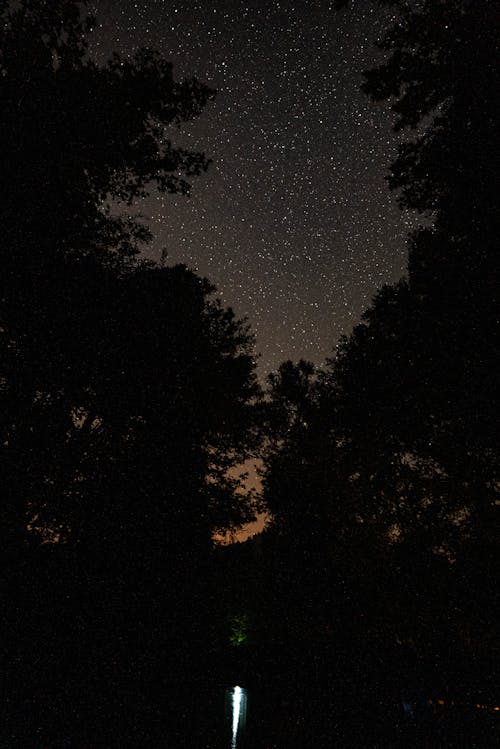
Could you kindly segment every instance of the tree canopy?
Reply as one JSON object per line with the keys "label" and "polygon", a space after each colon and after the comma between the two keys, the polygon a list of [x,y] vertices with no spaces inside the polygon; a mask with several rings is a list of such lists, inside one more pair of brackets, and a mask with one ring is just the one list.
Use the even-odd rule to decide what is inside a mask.
{"label": "tree canopy", "polygon": [[423,2],[416,5],[393,1],[393,23],[380,43],[385,60],[366,74],[364,89],[375,101],[387,101],[395,114],[395,129],[411,135],[403,140],[389,176],[390,186],[398,193],[401,204],[422,214],[423,226],[410,236],[408,278],[379,292],[350,337],[342,340],[315,389],[317,409],[330,417],[306,428],[291,463],[299,465],[300,451],[309,452],[310,432],[322,431],[317,458],[305,468],[300,488],[296,485],[295,493],[307,495],[321,464],[330,462],[328,483],[335,487],[328,512],[316,493],[311,500],[325,517],[343,514],[339,506],[351,506],[351,522],[376,520],[382,533],[424,534],[428,548],[442,551],[479,534],[489,539],[497,526],[498,478],[497,428],[494,415],[498,409],[495,359],[499,358],[497,234],[499,217],[491,158],[497,153],[496,128],[498,105],[498,40],[494,20],[494,4],[458,0],[448,3]]}
{"label": "tree canopy", "polygon": [[[88,55],[86,36],[93,23],[76,1],[23,0],[0,3],[0,119],[2,172],[0,318],[0,463],[3,483],[1,504],[2,588],[6,593],[2,632],[5,675],[12,685],[12,705],[26,705],[31,718],[20,725],[16,709],[7,712],[4,731],[16,745],[29,746],[35,734],[41,742],[57,746],[63,731],[78,741],[91,732],[90,744],[137,745],[136,732],[149,721],[134,721],[134,711],[157,715],[159,696],[140,708],[142,696],[159,672],[181,678],[195,669],[208,638],[193,612],[214,610],[210,564],[214,532],[237,527],[253,517],[253,503],[236,471],[257,443],[255,412],[259,394],[249,326],[215,298],[213,285],[184,266],[170,267],[144,260],[140,253],[151,234],[134,213],[133,202],[150,191],[189,193],[191,179],[208,169],[208,158],[174,145],[178,126],[200,114],[213,92],[196,80],[175,81],[170,62],[146,48],[128,60],[116,55],[100,67]],[[123,735],[112,734],[121,719]]]}
{"label": "tree canopy", "polygon": [[[98,66],[88,55],[86,37],[94,22],[93,17],[81,15],[82,5],[72,0],[54,3],[43,0],[23,0],[17,7],[4,3],[0,41],[3,179],[6,186],[2,214],[8,230],[3,239],[12,254],[58,251],[78,255],[93,252],[133,255],[148,236],[148,231],[131,213],[123,218],[111,213],[110,200],[117,200],[129,205],[153,186],[164,192],[189,192],[189,179],[207,169],[208,161],[204,154],[187,151],[174,145],[172,139],[178,125],[200,114],[213,92],[196,80],[175,81],[172,65],[152,49],[142,49],[131,59],[123,59],[115,53],[105,66]],[[20,213],[24,221],[16,220]]]}
{"label": "tree canopy", "polygon": [[[206,156],[176,147],[171,140],[177,126],[200,113],[213,92],[195,80],[175,82],[171,65],[155,52],[144,48],[128,61],[115,54],[103,68],[87,56],[86,34],[95,20],[83,15],[77,2],[52,3],[27,0],[14,7],[4,4],[0,48],[4,201],[2,216],[2,324],[4,420],[3,458],[11,479],[12,508],[22,500],[21,525],[29,514],[59,527],[53,503],[62,503],[69,516],[89,493],[89,470],[102,495],[105,467],[124,459],[125,441],[129,466],[136,465],[136,478],[127,488],[161,479],[154,471],[148,476],[130,456],[157,452],[160,463],[170,450],[185,457],[197,446],[196,470],[184,469],[190,480],[200,482],[212,511],[205,510],[207,529],[238,521],[238,511],[232,516],[222,487],[231,485],[225,471],[245,454],[244,437],[249,434],[250,403],[257,393],[248,330],[231,312],[209,299],[213,287],[184,269],[162,268],[143,262],[138,253],[150,234],[129,208],[125,219],[114,210],[115,201],[128,205],[154,187],[164,192],[189,192],[188,180],[208,168]],[[73,521],[63,521],[79,536]]]}

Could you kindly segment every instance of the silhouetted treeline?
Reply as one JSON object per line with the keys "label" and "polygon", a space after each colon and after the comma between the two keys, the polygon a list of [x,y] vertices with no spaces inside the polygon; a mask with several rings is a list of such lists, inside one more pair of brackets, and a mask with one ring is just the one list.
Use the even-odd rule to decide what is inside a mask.
{"label": "silhouetted treeline", "polygon": [[[381,66],[367,73],[364,89],[375,100],[388,100],[395,115],[395,129],[413,133],[400,147],[389,178],[403,206],[422,214],[422,227],[410,236],[408,275],[397,284],[381,289],[351,336],[341,341],[335,353],[321,370],[306,362],[285,363],[270,378],[267,445],[264,455],[264,498],[273,516],[278,568],[270,573],[269,614],[280,639],[313,642],[306,662],[319,658],[320,685],[332,684],[344,697],[330,707],[337,714],[342,746],[408,746],[490,746],[499,739],[486,719],[476,725],[475,703],[499,704],[498,617],[500,610],[497,582],[500,571],[498,413],[500,343],[498,251],[499,209],[494,162],[498,160],[498,33],[493,2],[448,2],[424,2],[413,7],[395,1],[395,23],[380,44],[387,56]],[[409,716],[438,695],[446,703],[469,704],[471,725],[461,723],[466,707],[430,724],[429,732],[419,733],[417,718],[409,717],[414,732],[399,734],[404,702]],[[312,718],[306,725],[322,746],[328,746],[321,724]],[[391,733],[389,704],[398,705],[400,716]],[[349,725],[351,720],[364,724],[359,735]],[[303,660],[296,673],[309,672]],[[353,687],[351,705],[347,705],[350,683]]]}
{"label": "silhouetted treeline", "polygon": [[165,192],[189,192],[189,180],[207,168],[205,155],[178,148],[169,140],[175,126],[199,114],[213,93],[195,80],[175,82],[170,64],[150,49],[125,60],[116,55],[102,68],[88,58],[85,36],[94,19],[83,17],[78,2],[25,1],[0,4],[0,113],[2,177],[0,315],[2,500],[1,505],[2,675],[5,680],[0,744],[11,747],[159,746],[167,728],[189,740],[182,716],[185,696],[195,683],[211,679],[211,630],[216,601],[211,577],[212,535],[253,517],[252,503],[232,468],[245,460],[255,441],[254,404],[259,394],[248,327],[214,299],[211,285],[182,266],[166,267],[141,260],[140,251],[150,232],[133,216],[130,204],[153,188]]}

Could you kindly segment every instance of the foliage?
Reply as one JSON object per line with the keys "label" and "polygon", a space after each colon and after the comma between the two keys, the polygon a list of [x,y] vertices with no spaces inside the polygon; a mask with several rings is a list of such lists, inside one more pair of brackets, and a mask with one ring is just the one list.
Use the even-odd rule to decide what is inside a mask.
{"label": "foliage", "polygon": [[78,743],[129,746],[144,744],[143,728],[153,737],[145,742],[156,746],[155,723],[167,685],[145,703],[145,696],[159,673],[173,681],[195,673],[209,638],[199,623],[200,611],[214,610],[210,571],[213,532],[252,519],[253,507],[234,471],[256,444],[255,405],[259,397],[249,326],[214,298],[213,286],[183,266],[163,267],[142,260],[139,253],[150,234],[133,213],[132,203],[150,190],[188,193],[190,180],[208,167],[206,156],[179,148],[172,142],[178,126],[200,113],[213,93],[197,81],[175,82],[170,64],[152,50],[142,50],[130,61],[116,55],[102,68],[88,58],[85,37],[93,21],[80,15],[80,3],[23,0],[0,5],[0,116],[3,193],[0,247],[0,425],[2,590],[6,592],[2,630],[4,675],[11,685],[11,705],[22,705],[30,719],[20,725],[16,708],[7,710],[3,729],[15,745]]}
{"label": "foliage", "polygon": [[248,641],[249,625],[249,620],[246,614],[232,616],[230,619],[230,626],[231,632],[229,640],[234,647],[240,647],[246,645]]}
{"label": "foliage", "polygon": [[[2,157],[4,183],[9,186],[2,209],[6,232],[4,247],[14,253],[16,262],[27,261],[34,254],[58,251],[77,256],[88,253],[134,255],[149,233],[128,210],[123,218],[112,213],[109,200],[119,201],[127,206],[154,186],[163,192],[189,192],[189,178],[205,170],[209,164],[203,154],[187,151],[173,145],[171,139],[176,127],[200,113],[213,92],[195,80],[174,81],[171,65],[153,50],[142,49],[129,61],[115,54],[104,67],[97,66],[87,55],[86,35],[95,20],[80,15],[80,5],[72,0],[56,3],[39,0],[23,0],[16,9],[4,9],[0,37]],[[22,223],[16,220],[21,206],[26,206]]]}
{"label": "foliage", "polygon": [[[2,146],[6,197],[3,208],[2,356],[3,364],[3,463],[8,482],[9,529],[22,529],[32,517],[37,526],[56,528],[61,539],[80,541],[85,528],[95,536],[104,491],[111,525],[126,494],[160,502],[170,482],[179,503],[181,493],[198,497],[199,507],[184,511],[203,524],[207,533],[251,516],[244,497],[237,503],[233,496],[239,481],[228,478],[228,469],[246,456],[252,411],[251,402],[258,392],[247,326],[210,298],[212,287],[183,268],[158,268],[133,258],[149,235],[130,211],[126,219],[116,215],[109,201],[131,203],[155,184],[160,191],[188,191],[188,178],[208,167],[204,156],[174,147],[168,137],[171,127],[199,114],[212,92],[196,81],[174,82],[171,65],[152,50],[141,50],[131,62],[115,56],[101,69],[87,58],[85,34],[94,20],[81,18],[77,3],[26,2],[5,12],[1,43]],[[20,205],[26,206],[19,221]]]}
{"label": "foliage", "polygon": [[[281,527],[294,528],[303,541],[335,527],[335,540],[373,533],[386,543],[403,542],[452,557],[474,538],[498,539],[498,436],[494,413],[499,409],[496,359],[500,358],[498,319],[498,277],[497,242],[499,219],[491,157],[497,151],[495,129],[498,107],[498,43],[493,16],[495,4],[456,0],[452,2],[390,3],[394,9],[393,23],[381,43],[386,57],[380,66],[366,73],[365,91],[376,101],[387,100],[396,116],[395,129],[411,133],[414,138],[403,142],[391,168],[390,185],[399,192],[401,205],[422,213],[427,223],[410,237],[408,278],[393,286],[381,289],[351,336],[341,341],[335,354],[310,390],[300,391],[300,406],[289,404],[289,421],[280,443],[273,443],[267,455],[264,484],[267,500]],[[271,382],[270,396],[275,408],[284,402],[277,380],[285,382],[283,369]],[[306,419],[295,421],[295,415],[308,411]]]}

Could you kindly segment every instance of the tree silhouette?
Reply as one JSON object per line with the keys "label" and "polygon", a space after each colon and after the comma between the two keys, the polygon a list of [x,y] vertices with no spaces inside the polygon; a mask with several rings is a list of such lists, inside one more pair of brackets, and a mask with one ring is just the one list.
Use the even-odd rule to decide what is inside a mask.
{"label": "tree silhouette", "polygon": [[[394,22],[381,44],[387,55],[380,67],[366,74],[365,90],[376,101],[388,100],[396,116],[395,128],[412,138],[401,145],[388,180],[404,206],[420,213],[424,225],[410,236],[408,277],[379,291],[350,337],[341,340],[334,355],[311,381],[301,366],[284,365],[270,383],[271,412],[286,413],[264,457],[264,494],[282,537],[288,534],[293,551],[283,577],[295,595],[286,600],[304,627],[310,626],[312,609],[319,620],[326,611],[330,623],[343,622],[335,631],[335,648],[346,647],[358,670],[381,680],[381,661],[388,676],[387,690],[443,683],[457,690],[478,689],[485,678],[493,682],[496,666],[490,662],[499,595],[491,581],[498,575],[498,367],[499,352],[497,235],[499,215],[491,163],[496,154],[495,125],[498,108],[498,40],[491,3],[457,2],[423,2],[417,6],[394,1]],[[365,662],[356,651],[362,640],[371,653]],[[466,631],[482,632],[472,645]],[[349,627],[350,643],[342,639]],[[325,594],[321,580],[330,581]]]}
{"label": "tree silhouette", "polygon": [[[78,2],[52,3],[26,0],[15,6],[3,3],[0,48],[3,187],[1,255],[2,259],[1,310],[4,409],[4,462],[12,481],[14,499],[7,501],[7,505],[31,494],[22,487],[25,480],[40,485],[40,476],[29,477],[31,471],[44,473],[43,460],[22,460],[17,441],[33,442],[30,451],[35,455],[38,449],[29,424],[30,409],[38,420],[43,411],[63,409],[51,428],[67,429],[72,408],[81,408],[93,337],[99,315],[105,315],[106,286],[112,294],[112,269],[121,274],[149,233],[133,216],[118,218],[110,209],[110,200],[130,203],[154,182],[161,191],[188,191],[187,177],[198,173],[208,165],[203,155],[174,148],[168,136],[168,128],[200,113],[211,92],[196,81],[174,82],[170,65],[151,50],[141,50],[133,61],[124,61],[115,55],[105,67],[98,67],[88,59],[85,36],[93,21],[81,16]],[[18,470],[19,462],[26,462],[28,476]],[[51,445],[49,434],[38,441]],[[15,528],[12,520],[3,527]]]}
{"label": "tree silhouette", "polygon": [[[398,21],[380,45],[390,53],[387,62],[367,74],[365,89],[375,100],[390,99],[396,116],[396,129],[417,129],[416,139],[402,144],[391,170],[390,185],[399,191],[402,205],[431,216],[432,226],[416,231],[410,241],[408,291],[394,293],[392,322],[387,325],[386,304],[380,296],[366,316],[368,331],[356,333],[351,347],[357,347],[362,338],[371,339],[364,352],[370,378],[380,370],[380,383],[395,381],[393,390],[368,388],[370,403],[392,419],[392,427],[386,424],[387,433],[404,435],[403,447],[412,457],[411,466],[422,465],[420,497],[429,493],[426,481],[431,475],[443,501],[441,511],[490,528],[496,500],[495,478],[498,474],[495,427],[491,415],[496,411],[495,362],[499,352],[498,320],[498,263],[495,245],[500,222],[490,158],[496,151],[494,121],[499,102],[495,81],[498,70],[498,38],[495,32],[493,3],[425,3],[414,11],[397,2]],[[390,349],[381,357],[382,346]]]}
{"label": "tree silhouette", "polygon": [[[252,501],[234,471],[257,442],[255,404],[259,396],[248,326],[213,298],[213,286],[182,266],[170,268],[141,260],[139,253],[150,232],[133,215],[132,202],[154,187],[163,192],[189,192],[189,181],[208,167],[206,156],[178,148],[170,142],[177,125],[199,114],[213,93],[196,81],[175,82],[170,64],[152,50],[142,50],[130,61],[116,55],[102,68],[88,58],[85,36],[94,20],[82,18],[78,2],[25,1],[1,4],[0,81],[3,181],[0,296],[2,523],[2,585],[7,601],[2,626],[5,672],[13,693],[2,730],[13,746],[30,746],[34,740],[62,746],[67,736],[77,745],[102,743],[110,747],[156,743],[176,699],[168,700],[175,679],[194,679],[211,638],[210,621],[215,604],[210,569],[213,533],[253,518]],[[116,212],[116,202],[128,207],[125,219]]]}
{"label": "tree silhouette", "polygon": [[318,442],[334,455],[331,483],[338,487],[338,461],[344,465],[344,480],[363,489],[358,495],[358,516],[379,523],[381,532],[425,533],[428,548],[450,548],[478,533],[490,539],[497,522],[498,453],[495,446],[498,437],[494,414],[498,407],[495,362],[499,354],[498,317],[498,266],[496,240],[499,219],[491,158],[496,151],[494,122],[498,96],[496,84],[498,45],[491,3],[456,2],[449,3],[424,2],[416,8],[394,1],[395,21],[380,44],[387,56],[381,66],[366,73],[365,91],[375,100],[388,100],[396,116],[395,129],[415,132],[415,137],[401,145],[389,179],[403,206],[422,213],[428,224],[410,236],[408,279],[381,290],[351,337],[342,341],[322,380],[330,395],[320,410],[334,414]]}
{"label": "tree silhouette", "polygon": [[[141,49],[132,60],[121,59],[116,53],[103,68],[91,61],[87,53],[86,35],[94,20],[80,17],[80,5],[72,0],[54,4],[39,0],[31,2],[25,0],[14,10],[4,9],[1,41],[2,95],[2,156],[4,185],[8,185],[2,215],[9,228],[4,243],[18,254],[46,253],[48,249],[78,256],[89,252],[89,239],[93,249],[126,255],[135,253],[148,232],[132,215],[122,218],[112,215],[109,208],[110,198],[130,204],[154,185],[163,192],[189,192],[188,179],[206,169],[208,162],[202,154],[189,152],[174,146],[171,141],[175,126],[198,115],[213,92],[195,80],[174,81],[171,65],[153,50]],[[23,206],[25,215],[22,223],[16,219]]]}
{"label": "tree silhouette", "polygon": [[[2,326],[4,378],[4,457],[17,495],[31,495],[20,487],[27,481],[37,488],[49,462],[39,453],[39,459],[25,461],[34,477],[19,476],[20,443],[32,440],[30,450],[53,449],[56,429],[62,442],[68,428],[80,435],[98,431],[106,392],[108,412],[114,404],[111,369],[116,367],[116,347],[121,345],[124,371],[134,363],[137,386],[145,361],[133,362],[126,314],[141,300],[145,307],[132,322],[138,344],[162,345],[146,310],[155,297],[160,299],[162,282],[171,287],[174,277],[180,283],[176,295],[178,307],[166,327],[163,344],[185,349],[194,312],[189,307],[197,281],[187,274],[162,271],[133,260],[149,233],[131,214],[125,219],[116,216],[109,205],[111,200],[129,203],[155,185],[162,191],[189,191],[187,179],[207,167],[205,156],[175,148],[168,138],[169,128],[199,114],[211,92],[196,81],[174,82],[170,64],[150,50],[141,50],[133,61],[123,61],[116,55],[101,69],[86,56],[85,34],[94,19],[81,19],[78,3],[23,2],[14,10],[5,5],[2,32],[2,122],[4,164]],[[223,405],[231,408],[233,429],[242,408],[232,409],[231,396],[245,398],[229,380],[238,367],[242,382],[249,376],[250,358],[236,357],[238,346],[246,347],[249,337],[228,311],[210,304],[202,334],[220,343],[220,360],[212,374],[227,380],[228,396]],[[222,401],[202,397],[195,387],[209,381],[191,364],[190,396],[204,404],[206,431],[218,432],[211,421]],[[139,394],[128,382],[129,410]],[[168,314],[168,303],[157,311],[156,320]],[[151,297],[138,290],[149,280]],[[30,416],[41,431],[35,438]],[[196,343],[206,346],[199,331]],[[200,282],[206,296],[210,287]],[[215,525],[224,524],[223,513]],[[120,408],[128,410],[124,399]]]}

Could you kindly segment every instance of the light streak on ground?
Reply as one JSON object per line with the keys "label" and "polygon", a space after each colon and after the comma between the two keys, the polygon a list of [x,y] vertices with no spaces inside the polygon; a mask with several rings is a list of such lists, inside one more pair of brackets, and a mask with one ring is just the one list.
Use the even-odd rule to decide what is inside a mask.
{"label": "light streak on ground", "polygon": [[240,687],[236,686],[233,691],[232,702],[233,709],[232,732],[232,749],[236,749],[237,745],[237,736],[241,713],[241,704],[242,692]]}

